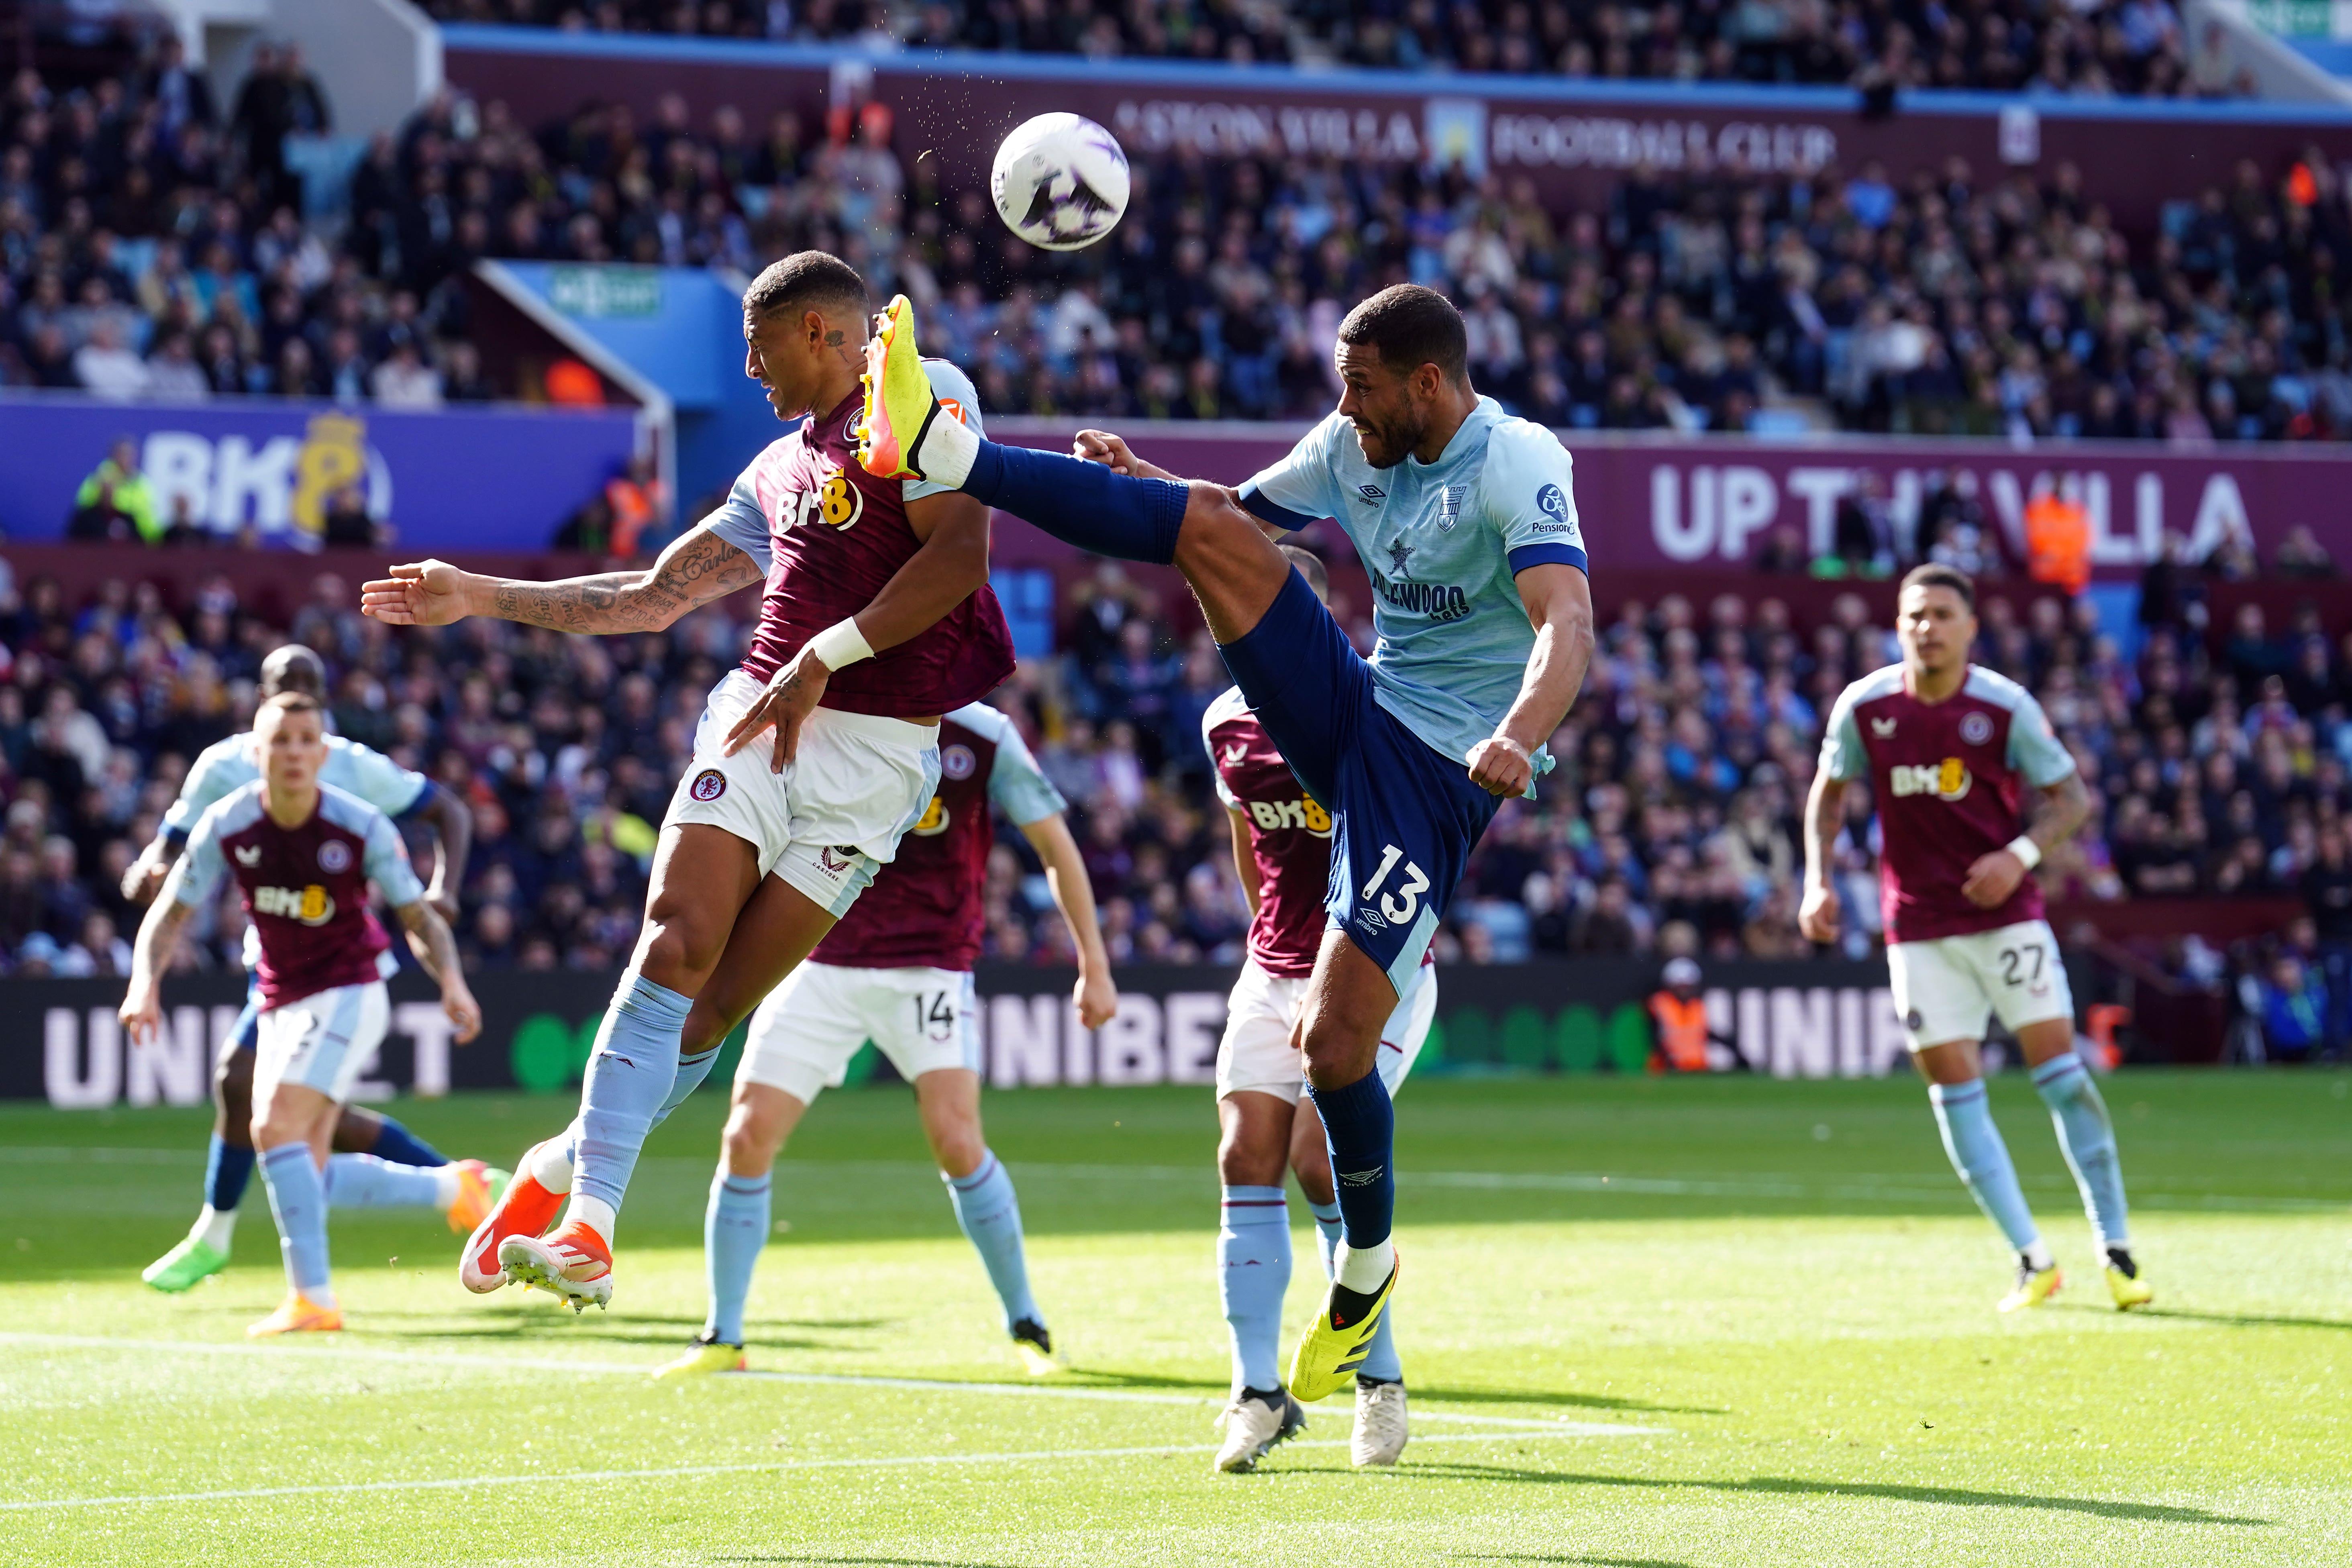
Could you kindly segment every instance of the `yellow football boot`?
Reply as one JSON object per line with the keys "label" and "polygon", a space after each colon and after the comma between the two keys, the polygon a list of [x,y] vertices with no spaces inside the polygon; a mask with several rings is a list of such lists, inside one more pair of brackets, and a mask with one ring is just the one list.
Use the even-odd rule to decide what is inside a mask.
{"label": "yellow football boot", "polygon": [[2105,1271],[2112,1298],[2118,1310],[2127,1310],[2148,1304],[2155,1294],[2128,1249],[2121,1247],[2113,1247],[2106,1249],[2107,1263]]}
{"label": "yellow football boot", "polygon": [[1291,1394],[1301,1402],[1315,1403],[1348,1385],[1367,1355],[1370,1341],[1396,1286],[1401,1268],[1401,1258],[1376,1291],[1367,1295],[1348,1289],[1334,1280],[1328,1289],[1324,1303],[1295,1348],[1287,1382]]}
{"label": "yellow football boot", "polygon": [[2004,1314],[2038,1307],[2055,1296],[2063,1286],[2063,1278],[2054,1261],[2049,1268],[2036,1270],[2021,1259],[2015,1288],[1998,1303],[1998,1310]]}
{"label": "yellow football boot", "polygon": [[657,1379],[746,1370],[747,1361],[743,1346],[715,1341],[707,1331],[693,1341],[686,1352],[655,1369],[652,1375]]}
{"label": "yellow football boot", "polygon": [[898,295],[877,317],[866,347],[867,367],[863,376],[864,396],[857,431],[856,459],[868,473],[882,479],[925,479],[916,458],[941,407],[920,361],[916,342],[913,309],[905,296]]}
{"label": "yellow football boot", "polygon": [[1065,1370],[1054,1353],[1049,1332],[1042,1323],[1032,1318],[1024,1318],[1013,1324],[1011,1332],[1016,1351],[1028,1375],[1034,1377],[1049,1376]]}

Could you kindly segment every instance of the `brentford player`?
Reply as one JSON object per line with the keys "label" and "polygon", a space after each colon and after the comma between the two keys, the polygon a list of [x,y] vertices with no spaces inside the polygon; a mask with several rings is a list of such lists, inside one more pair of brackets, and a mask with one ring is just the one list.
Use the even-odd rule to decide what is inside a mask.
{"label": "brentford player", "polygon": [[370,884],[384,893],[423,966],[441,984],[443,1005],[462,1041],[479,1031],[479,1011],[462,976],[448,927],[430,906],[392,820],[366,802],[319,781],[327,754],[321,706],[307,694],[288,691],[263,703],[253,731],[264,774],[217,801],[200,818],[139,932],[121,1020],[134,1041],[150,1040],[161,1027],[161,984],[187,919],[210,900],[224,877],[234,878],[259,941],[256,971],[260,1002],[252,1132],[281,1241],[289,1290],[278,1310],[248,1330],[254,1336],[341,1329],[342,1319],[330,1277],[323,1172],[342,1102],[385,1034],[390,1005],[378,963],[390,942],[367,903]]}
{"label": "brentford player", "polygon": [[[1074,1001],[1086,1028],[1108,1022],[1118,1005],[1083,861],[1063,815],[1066,803],[1041,773],[1010,719],[977,702],[947,714],[941,727],[939,791],[867,893],[752,1016],[707,1213],[706,1243],[711,1301],[705,1329],[686,1353],[657,1370],[657,1377],[742,1369],[745,1305],[758,1257],[771,1228],[772,1164],[786,1139],[823,1089],[841,1084],[852,1056],[870,1038],[914,1089],[919,1115],[960,1226],[977,1251],[1002,1304],[1006,1331],[1032,1375],[1056,1371],[1048,1328],[1029,1287],[1017,1197],[1007,1170],[986,1145],[979,1110],[981,1050],[971,966],[982,946],[985,865],[994,839],[992,805],[1017,826],[1036,851],[1079,958]],[[766,915],[764,891],[739,928],[748,930]]]}
{"label": "brentford player", "polygon": [[[670,546],[650,570],[546,583],[490,579],[433,562],[398,567],[363,590],[362,609],[394,624],[441,625],[478,613],[570,632],[625,633],[664,629],[690,609],[765,579],[759,625],[747,658],[714,688],[660,833],[640,939],[598,1033],[572,1126],[540,1148],[467,1245],[460,1277],[478,1292],[514,1280],[542,1286],[579,1306],[611,1299],[614,1223],[646,1133],[705,1078],[720,1042],[845,913],[932,798],[940,774],[939,718],[997,687],[1013,669],[1011,637],[987,581],[988,508],[944,485],[873,479],[853,458],[868,324],[864,280],[836,257],[802,251],[767,268],[744,294],[745,370],[793,429],[753,459],[719,509]],[[970,382],[946,363],[925,362],[935,396],[960,419],[978,420]],[[741,911],[763,886],[772,893],[755,940],[733,941]],[[882,336],[911,337],[910,310],[899,300],[871,325]],[[541,1240],[569,1187],[566,1223]]]}
{"label": "brentford player", "polygon": [[[1217,1264],[1232,1353],[1232,1389],[1215,1468],[1242,1473],[1306,1425],[1303,1408],[1280,1382],[1280,1310],[1291,1274],[1291,1240],[1284,1177],[1286,1166],[1296,1173],[1317,1224],[1327,1280],[1341,1230],[1324,1128],[1305,1085],[1297,1029],[1327,922],[1324,905],[1331,858],[1332,818],[1304,789],[1236,688],[1208,708],[1202,727],[1220,795],[1229,813],[1236,871],[1252,910],[1247,959],[1231,996],[1216,1070],[1222,1194]],[[1390,1310],[1353,1366],[1357,1395],[1350,1456],[1357,1466],[1394,1464],[1407,1441],[1406,1400]],[[1425,1041],[1436,1004],[1435,973],[1425,956],[1381,1031],[1376,1068],[1392,1099]],[[1320,599],[1328,598],[1324,563],[1306,550],[1282,549]]]}
{"label": "brentford player", "polygon": [[2081,1191],[2117,1308],[2143,1306],[2154,1296],[2128,1248],[2126,1198],[2115,1132],[2100,1093],[2075,1049],[2072,995],[2032,869],[2086,819],[2089,795],[2035,699],[2013,681],[1968,662],[1977,631],[1972,581],[1950,566],[1921,565],[1903,579],[1896,614],[1903,660],[1849,685],[1832,710],[1808,805],[1802,930],[1814,942],[1835,941],[1840,910],[1829,878],[1848,783],[1868,776],[1882,831],[1881,897],[1894,1000],[1957,1173],[2018,1255],[2015,1288],[1998,1304],[2004,1312],[2039,1306],[2058,1291],[2062,1276],[2022,1197],[2010,1155],[1990,1111],[1979,1052],[1989,1014],[2015,1034]]}

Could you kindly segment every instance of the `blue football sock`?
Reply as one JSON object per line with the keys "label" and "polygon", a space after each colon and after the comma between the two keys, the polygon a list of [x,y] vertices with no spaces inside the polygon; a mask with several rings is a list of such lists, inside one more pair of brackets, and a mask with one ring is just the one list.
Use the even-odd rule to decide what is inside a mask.
{"label": "blue football sock", "polygon": [[2015,1250],[2023,1253],[2038,1245],[2038,1230],[2021,1194],[2009,1152],[1990,1111],[1988,1092],[1981,1079],[1958,1085],[1929,1085],[1930,1097],[1948,1158],[1983,1212],[1998,1226]]}
{"label": "blue football sock", "polygon": [[257,1159],[255,1150],[227,1145],[216,1131],[210,1137],[205,1188],[206,1204],[217,1213],[230,1213],[238,1208]]}
{"label": "blue football sock", "polygon": [[1031,1292],[1026,1271],[1022,1226],[1015,1190],[1008,1173],[992,1152],[984,1150],[982,1164],[971,1175],[959,1179],[943,1175],[960,1226],[979,1253],[1003,1307],[1007,1330],[1022,1319],[1045,1322]]}
{"label": "blue football sock", "polygon": [[1190,489],[1180,481],[1117,474],[1102,465],[1061,454],[982,442],[961,490],[1026,521],[1052,535],[1092,552],[1129,560],[1171,564]]}
{"label": "blue football sock", "polygon": [[710,1305],[705,1329],[716,1342],[740,1346],[745,1342],[743,1323],[746,1300],[756,1264],[771,1227],[772,1178],[730,1175],[722,1165],[714,1177],[706,1215],[706,1258]]}
{"label": "blue football sock", "polygon": [[658,1126],[706,1080],[719,1055],[719,1047],[714,1047],[698,1055],[680,1057],[671,1089],[652,1118],[652,1126]]}
{"label": "blue football sock", "polygon": [[441,1166],[449,1163],[447,1157],[415,1137],[401,1123],[387,1118],[383,1121],[376,1140],[368,1152],[379,1160],[400,1165],[425,1167]]}
{"label": "blue football sock", "polygon": [[290,1287],[322,1305],[331,1300],[324,1184],[309,1144],[297,1142],[262,1152],[260,1161],[264,1180],[280,1237],[286,1274]]}
{"label": "blue football sock", "polygon": [[692,999],[647,980],[633,969],[625,973],[601,1026],[583,1085],[573,1194],[604,1204],[617,1214],[646,1137],[677,1081],[682,1032]]}
{"label": "blue football sock", "polygon": [[1374,1069],[1353,1083],[1335,1089],[1308,1089],[1325,1126],[1337,1197],[1343,1215],[1343,1239],[1352,1251],[1374,1249],[1391,1237],[1394,1198],[1392,1106],[1386,1088]]}
{"label": "blue football sock", "polygon": [[1290,1235],[1285,1191],[1280,1186],[1229,1185],[1223,1187],[1217,1252],[1223,1316],[1229,1326],[1234,1395],[1248,1389],[1270,1391],[1282,1385],[1279,1360],[1281,1311],[1292,1268]]}
{"label": "blue football sock", "polygon": [[415,1206],[439,1208],[442,1187],[442,1166],[425,1168],[393,1163],[367,1154],[331,1154],[324,1178],[325,1198],[330,1206],[342,1208]]}
{"label": "blue football sock", "polygon": [[2051,1112],[2063,1154],[2075,1177],[2088,1215],[2102,1247],[2127,1246],[2127,1212],[2117,1145],[2110,1116],[2091,1073],[2074,1052],[2070,1051],[2048,1060],[2032,1072],[2033,1085]]}
{"label": "blue football sock", "polygon": [[[1395,1348],[1392,1329],[1396,1309],[1393,1298],[1382,1313],[1357,1375],[1374,1381],[1402,1382],[1401,1358]],[[1317,1223],[1323,1268],[1327,1279],[1333,1276],[1334,1253],[1342,1233],[1341,1215],[1337,1203],[1325,1205],[1310,1203],[1308,1206]]]}

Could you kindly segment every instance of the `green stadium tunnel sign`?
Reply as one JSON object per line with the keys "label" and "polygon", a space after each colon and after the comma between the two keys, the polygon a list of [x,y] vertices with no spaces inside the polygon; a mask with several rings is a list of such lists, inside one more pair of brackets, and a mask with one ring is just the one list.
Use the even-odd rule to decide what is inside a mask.
{"label": "green stadium tunnel sign", "polygon": [[576,267],[557,267],[550,272],[549,300],[555,309],[570,316],[581,318],[647,317],[657,315],[663,307],[660,273],[651,268],[605,266]]}

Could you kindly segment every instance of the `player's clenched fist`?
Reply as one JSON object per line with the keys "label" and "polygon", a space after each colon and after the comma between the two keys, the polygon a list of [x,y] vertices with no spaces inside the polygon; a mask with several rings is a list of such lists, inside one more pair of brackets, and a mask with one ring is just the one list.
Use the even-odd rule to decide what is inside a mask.
{"label": "player's clenched fist", "polygon": [[1108,432],[1093,429],[1081,429],[1074,437],[1072,452],[1078,458],[1101,464],[1120,474],[1135,474],[1139,468],[1132,453],[1121,437]]}
{"label": "player's clenched fist", "polygon": [[393,565],[386,579],[369,581],[362,585],[361,604],[362,613],[392,625],[437,626],[449,624],[472,613],[468,591],[478,578],[443,561],[430,560],[422,563]]}
{"label": "player's clenched fist", "polygon": [[1507,797],[1524,795],[1535,777],[1533,761],[1527,748],[1509,737],[1497,735],[1477,742],[1465,755],[1470,780],[1495,795]]}
{"label": "player's clenched fist", "polygon": [[1839,903],[1835,892],[1827,886],[1813,883],[1805,889],[1799,913],[1799,926],[1801,934],[1810,942],[1824,944],[1832,943],[1837,940],[1840,920]]}

